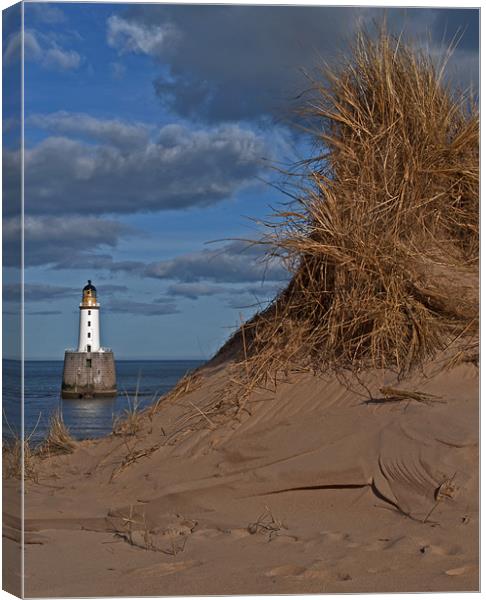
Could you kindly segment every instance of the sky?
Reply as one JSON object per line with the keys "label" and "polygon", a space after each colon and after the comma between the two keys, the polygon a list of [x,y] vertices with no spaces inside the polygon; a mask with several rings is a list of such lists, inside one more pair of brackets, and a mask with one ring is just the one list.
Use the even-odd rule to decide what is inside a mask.
{"label": "sky", "polygon": [[[311,153],[311,144],[293,123],[293,111],[308,83],[303,72],[313,73],[323,59],[331,65],[342,57],[356,30],[382,20],[384,11],[375,8],[141,4],[24,3],[25,353],[27,359],[62,359],[65,348],[76,347],[81,289],[90,278],[97,288],[101,309],[101,341],[120,359],[210,358],[241,322],[269,302],[288,281],[289,274],[281,263],[264,261],[263,247],[247,243],[262,236],[262,222],[289,199],[278,189],[283,180],[276,167],[288,167]],[[477,86],[479,58],[479,13],[478,9],[390,8],[386,11],[387,26],[439,57],[455,38],[457,47],[447,73],[457,87]],[[13,315],[18,301],[18,241],[20,222],[11,198],[18,196],[19,138],[18,80],[21,42],[18,14],[11,10],[4,17],[4,79],[12,93],[4,102],[4,311]],[[3,348],[5,355],[15,354],[15,343]]]}

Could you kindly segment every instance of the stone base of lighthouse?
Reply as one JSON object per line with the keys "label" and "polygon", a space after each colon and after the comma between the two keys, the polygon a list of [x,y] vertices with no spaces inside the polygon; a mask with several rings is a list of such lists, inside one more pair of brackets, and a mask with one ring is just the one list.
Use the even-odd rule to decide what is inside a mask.
{"label": "stone base of lighthouse", "polygon": [[113,397],[117,395],[115,362],[113,352],[109,351],[89,352],[66,351],[65,353],[63,377],[61,395],[64,399],[86,398]]}

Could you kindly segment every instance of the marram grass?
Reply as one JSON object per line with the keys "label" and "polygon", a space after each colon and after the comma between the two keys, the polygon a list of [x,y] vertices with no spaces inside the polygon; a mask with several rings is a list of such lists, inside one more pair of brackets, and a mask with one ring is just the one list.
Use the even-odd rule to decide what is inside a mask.
{"label": "marram grass", "polygon": [[476,336],[478,320],[477,277],[479,237],[479,126],[477,106],[468,96],[456,93],[442,78],[443,67],[435,65],[429,56],[382,31],[374,38],[364,33],[359,34],[348,60],[333,70],[323,67],[299,113],[308,121],[316,154],[299,165],[300,184],[294,206],[276,215],[276,219],[267,223],[268,235],[260,242],[267,245],[271,257],[279,256],[288,266],[293,276],[288,286],[268,308],[245,325],[246,367],[260,382],[289,366],[303,364],[317,370],[377,368],[392,369],[402,376],[458,341]]}

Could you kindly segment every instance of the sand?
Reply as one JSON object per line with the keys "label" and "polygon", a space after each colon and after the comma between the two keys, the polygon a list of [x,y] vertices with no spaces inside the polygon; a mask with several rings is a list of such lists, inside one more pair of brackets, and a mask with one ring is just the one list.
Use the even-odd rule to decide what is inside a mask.
{"label": "sand", "polygon": [[[214,408],[214,401],[232,378],[231,361],[209,364],[183,395],[163,401],[154,415],[141,421],[141,430],[134,436],[116,436],[79,443],[73,454],[44,460],[39,468],[39,481],[26,483],[25,595],[33,597],[74,596],[438,591],[478,590],[478,367],[467,361],[448,371],[435,372],[438,363],[399,384],[383,372],[363,375],[362,380],[372,392],[372,401],[362,387],[341,384],[335,376],[321,377],[308,373],[291,373],[275,390],[255,390],[238,419],[224,419]],[[7,549],[17,547],[19,523],[14,517],[15,509],[6,505]],[[427,402],[378,393],[382,386],[429,393]]]}

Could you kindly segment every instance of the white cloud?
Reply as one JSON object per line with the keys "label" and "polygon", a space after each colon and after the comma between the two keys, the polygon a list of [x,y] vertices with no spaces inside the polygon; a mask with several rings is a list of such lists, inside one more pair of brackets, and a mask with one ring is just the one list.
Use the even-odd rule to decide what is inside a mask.
{"label": "white cloud", "polygon": [[[94,252],[107,248],[114,248],[122,235],[132,235],[136,232],[127,226],[112,220],[93,217],[60,217],[52,216],[46,217],[26,216],[24,222],[25,252],[25,262],[27,266],[46,264],[57,264],[69,258],[81,265],[89,266]],[[4,218],[3,225],[3,238],[5,246],[5,259],[9,265],[14,265],[16,258],[15,250],[20,239],[20,220],[15,217]]]}
{"label": "white cloud", "polygon": [[46,50],[43,58],[42,63],[45,67],[64,71],[77,69],[81,64],[81,58],[80,54],[72,50],[65,50],[56,46]]}
{"label": "white cloud", "polygon": [[128,146],[132,147],[148,144],[150,127],[140,123],[126,123],[117,119],[99,119],[83,113],[72,113],[64,111],[48,114],[32,114],[27,119],[27,124],[61,134],[79,134],[120,147]]}
{"label": "white cloud", "polygon": [[126,68],[122,63],[118,62],[114,62],[110,63],[111,72],[113,79],[118,80],[120,80],[124,78],[126,73]]}
{"label": "white cloud", "polygon": [[62,10],[54,5],[44,2],[38,3],[30,2],[25,4],[27,13],[32,12],[37,20],[49,24],[58,24],[66,21],[66,17]]}
{"label": "white cloud", "polygon": [[[82,58],[80,54],[73,50],[65,49],[53,40],[33,30],[26,30],[24,33],[24,49],[25,59],[36,62],[46,69],[50,69],[62,71],[66,71],[78,69],[82,63]],[[11,64],[17,60],[20,60],[21,52],[22,37],[20,32],[12,35],[7,41],[6,48],[4,52],[4,61],[6,65]]]}
{"label": "white cloud", "polygon": [[129,21],[115,15],[108,18],[107,25],[107,39],[108,43],[111,47],[115,48],[121,53],[133,52],[134,53],[152,55],[159,54],[172,46],[179,40],[180,34],[178,30],[170,23],[166,23],[154,26]]}
{"label": "white cloud", "polygon": [[[151,212],[209,206],[231,198],[240,190],[251,185],[259,184],[258,178],[264,166],[262,158],[273,158],[274,149],[261,134],[251,129],[237,125],[225,125],[209,128],[180,125],[167,125],[147,138],[148,128],[115,120],[103,120],[80,114],[56,113],[52,115],[36,115],[30,118],[38,125],[70,136],[50,136],[25,150],[26,196],[31,214],[86,214]],[[4,155],[5,164],[15,163],[13,153],[6,151]],[[16,179],[12,175],[6,182],[7,193],[12,191]]]}
{"label": "white cloud", "polygon": [[[10,35],[7,39],[5,49],[3,53],[3,63],[6,65],[10,65],[21,59],[22,45],[22,36],[21,32],[17,32]],[[40,55],[41,51],[40,47],[35,37],[28,32],[24,32],[24,44],[25,56],[33,58]]]}

